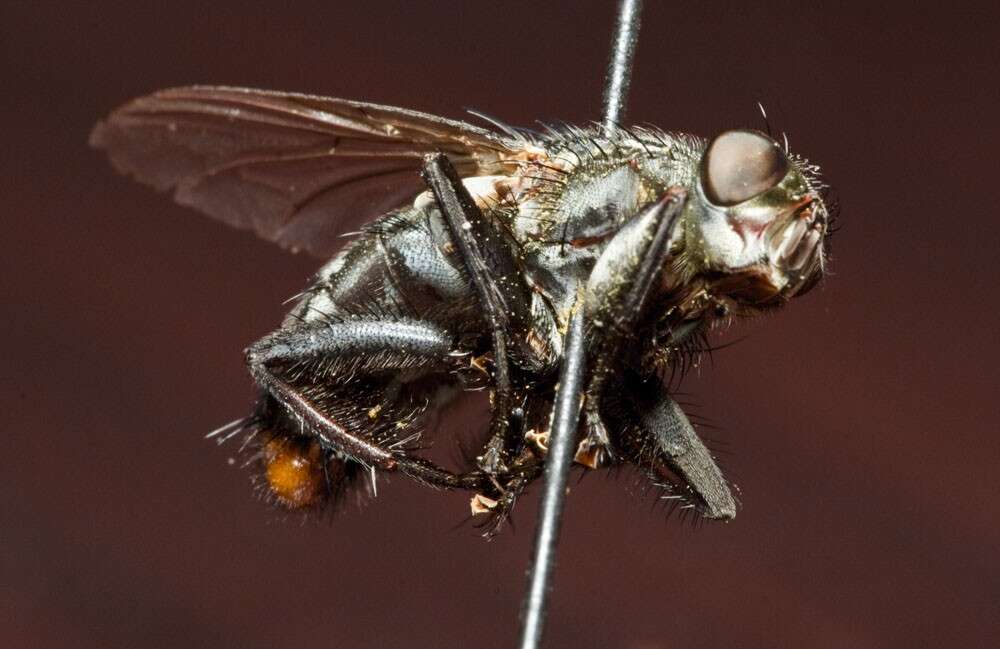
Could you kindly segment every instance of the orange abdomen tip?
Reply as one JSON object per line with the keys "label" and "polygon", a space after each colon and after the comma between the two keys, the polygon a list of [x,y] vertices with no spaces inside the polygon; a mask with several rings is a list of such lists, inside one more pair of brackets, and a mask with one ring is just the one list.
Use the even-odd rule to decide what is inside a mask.
{"label": "orange abdomen tip", "polygon": [[305,508],[317,504],[325,494],[325,488],[322,450],[317,442],[302,444],[279,438],[274,438],[267,442],[263,450],[267,483],[272,493],[281,504],[291,509]]}

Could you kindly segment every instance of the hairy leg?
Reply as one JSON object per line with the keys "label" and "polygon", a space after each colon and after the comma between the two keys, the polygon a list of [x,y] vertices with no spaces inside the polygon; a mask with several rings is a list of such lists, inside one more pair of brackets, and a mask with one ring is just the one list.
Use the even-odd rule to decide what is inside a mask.
{"label": "hairy leg", "polygon": [[664,498],[674,498],[688,503],[708,518],[729,520],[735,516],[736,504],[728,485],[709,450],[702,441],[679,405],[664,389],[657,378],[643,379],[629,372],[621,385],[606,392],[606,412],[615,428],[620,431],[620,451],[623,458],[644,470],[653,482],[665,490]]}
{"label": "hairy leg", "polygon": [[600,415],[601,398],[609,376],[620,365],[619,360],[627,344],[632,338],[648,294],[667,262],[670,254],[670,241],[686,198],[683,192],[673,191],[667,193],[660,201],[647,207],[616,235],[598,261],[589,279],[585,301],[588,325],[595,342],[591,351],[595,359],[592,375],[586,389],[586,409],[587,432],[577,451],[577,461],[593,468],[610,461],[613,456],[609,435]]}
{"label": "hairy leg", "polygon": [[476,290],[492,340],[493,354],[493,399],[489,441],[478,461],[481,469],[494,476],[508,471],[511,454],[516,453],[523,432],[518,425],[519,419],[515,416],[517,396],[511,381],[509,351],[513,328],[522,329],[530,324],[530,297],[511,249],[500,232],[487,220],[466,189],[444,154],[436,154],[426,158],[423,173],[425,180],[435,196],[456,247]]}
{"label": "hairy leg", "polygon": [[297,422],[304,433],[318,440],[325,449],[342,454],[367,467],[385,470],[407,469],[409,463],[402,445],[393,446],[389,436],[395,434],[391,420],[382,427],[384,435],[376,432],[377,412],[367,418],[357,415],[356,404],[344,403],[343,407],[331,407],[330,403],[339,404],[339,400],[319,398],[339,383],[348,384],[370,376],[409,373],[447,373],[457,368],[456,356],[459,352],[452,335],[434,324],[415,320],[389,320],[348,319],[343,321],[278,330],[251,346],[245,354],[255,382]]}

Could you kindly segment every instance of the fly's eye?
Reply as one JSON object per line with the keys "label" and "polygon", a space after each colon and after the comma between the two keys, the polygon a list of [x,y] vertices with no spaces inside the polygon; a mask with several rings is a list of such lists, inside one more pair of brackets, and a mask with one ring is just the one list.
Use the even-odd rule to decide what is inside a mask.
{"label": "fly's eye", "polygon": [[731,130],[716,136],[709,145],[702,160],[702,183],[705,195],[714,204],[721,206],[732,206],[747,200],[772,188],[780,182],[788,170],[788,161],[777,144],[763,133],[747,130]]}

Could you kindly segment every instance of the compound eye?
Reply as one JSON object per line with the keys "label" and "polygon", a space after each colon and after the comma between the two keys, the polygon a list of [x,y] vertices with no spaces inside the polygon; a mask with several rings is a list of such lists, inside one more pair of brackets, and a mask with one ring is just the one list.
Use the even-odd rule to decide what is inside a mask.
{"label": "compound eye", "polygon": [[732,130],[719,134],[709,145],[702,160],[702,183],[705,195],[713,203],[720,206],[732,206],[747,200],[772,188],[780,182],[788,171],[788,161],[776,142],[760,132],[748,130]]}

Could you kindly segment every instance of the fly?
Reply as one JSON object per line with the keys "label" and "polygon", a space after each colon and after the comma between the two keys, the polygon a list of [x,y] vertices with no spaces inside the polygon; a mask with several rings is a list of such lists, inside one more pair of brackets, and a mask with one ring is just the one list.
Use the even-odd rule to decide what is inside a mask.
{"label": "fly", "polygon": [[[535,132],[490,120],[490,129],[405,109],[347,100],[240,88],[197,86],[160,91],[125,104],[96,126],[89,141],[107,152],[117,169],[174,196],[176,201],[283,246],[328,259],[277,329],[246,349],[246,362],[260,392],[252,415],[216,433],[220,441],[241,435],[264,494],[286,508],[308,511],[335,502],[354,487],[373,491],[379,473],[400,473],[429,486],[470,491],[473,513],[484,516],[490,533],[506,519],[519,496],[544,470],[567,332],[581,321],[582,368],[572,382],[583,408],[574,461],[590,470],[622,464],[635,465],[668,498],[711,519],[732,519],[737,503],[715,461],[663,381],[702,351],[708,331],[735,318],[774,309],[811,289],[824,273],[829,214],[817,168],[758,130],[729,130],[709,140],[650,127],[558,126]],[[492,417],[480,451],[461,469],[453,472],[420,456],[422,419],[461,389],[488,388]],[[342,234],[356,232],[345,246]]]}

